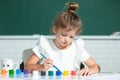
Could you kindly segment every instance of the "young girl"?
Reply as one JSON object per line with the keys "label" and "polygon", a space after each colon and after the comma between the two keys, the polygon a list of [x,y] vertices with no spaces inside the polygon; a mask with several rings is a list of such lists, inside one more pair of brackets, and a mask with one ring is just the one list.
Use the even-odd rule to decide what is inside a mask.
{"label": "young girl", "polygon": [[[28,69],[30,73],[33,69],[34,70],[42,71],[47,70],[45,71],[50,70],[56,71],[56,69],[52,66],[54,65],[58,67],[62,72],[65,70],[71,71],[74,70],[80,71],[78,73],[78,75],[83,76],[88,76],[92,74],[100,72],[100,68],[98,64],[92,59],[88,53],[84,48],[84,43],[82,39],[74,39],[75,36],[78,35],[82,28],[82,24],[80,19],[76,12],[79,6],[78,4],[73,2],[73,3],[66,4],[68,9],[63,12],[60,13],[56,18],[52,28],[52,32],[55,34],[55,39],[46,39],[44,36],[40,37],[38,44],[33,48],[33,52],[34,52],[27,62],[26,61],[25,68]],[[52,51],[46,51],[48,50],[44,47],[48,47],[46,45],[42,46],[42,42],[39,42],[43,39],[41,38],[45,38],[50,46],[48,48],[52,49],[50,50]],[[84,62],[88,67],[80,70],[79,66],[78,68],[80,62]],[[40,53],[41,53],[47,57],[47,59],[44,58]],[[38,62],[38,61],[40,61],[39,65]]]}

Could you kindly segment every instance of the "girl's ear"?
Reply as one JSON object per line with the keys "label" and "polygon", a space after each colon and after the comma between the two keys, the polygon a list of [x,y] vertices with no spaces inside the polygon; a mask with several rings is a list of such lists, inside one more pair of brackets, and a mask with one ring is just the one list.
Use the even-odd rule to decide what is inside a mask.
{"label": "girl's ear", "polygon": [[52,27],[52,31],[55,35],[57,30],[56,26],[54,26]]}

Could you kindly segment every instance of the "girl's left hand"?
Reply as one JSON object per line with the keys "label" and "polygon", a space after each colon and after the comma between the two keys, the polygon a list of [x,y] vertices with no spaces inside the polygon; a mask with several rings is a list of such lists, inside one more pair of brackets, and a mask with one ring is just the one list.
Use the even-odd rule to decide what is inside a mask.
{"label": "girl's left hand", "polygon": [[88,69],[81,69],[78,74],[78,76],[89,76],[93,73]]}

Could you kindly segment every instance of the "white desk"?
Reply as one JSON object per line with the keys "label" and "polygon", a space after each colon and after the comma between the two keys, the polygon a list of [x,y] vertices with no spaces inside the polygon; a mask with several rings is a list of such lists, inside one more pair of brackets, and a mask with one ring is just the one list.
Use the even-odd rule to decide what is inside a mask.
{"label": "white desk", "polygon": [[39,76],[39,78],[35,79],[31,77],[33,76],[29,75],[29,77],[24,78],[23,74],[20,78],[19,76],[19,78],[15,76],[13,78],[9,78],[9,76],[3,77],[4,76],[0,75],[0,80],[120,80],[120,73],[98,73],[100,74],[95,74],[91,76],[87,77],[82,77],[74,76],[76,77],[69,76],[65,77],[63,76],[59,77],[55,76],[49,77],[51,76],[44,76],[46,77]]}

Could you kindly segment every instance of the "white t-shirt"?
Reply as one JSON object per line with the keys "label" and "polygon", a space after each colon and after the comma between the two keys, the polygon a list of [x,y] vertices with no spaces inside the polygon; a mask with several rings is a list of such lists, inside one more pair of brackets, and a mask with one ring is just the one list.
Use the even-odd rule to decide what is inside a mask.
{"label": "white t-shirt", "polygon": [[[33,52],[42,60],[43,56],[40,55],[40,53],[41,53],[48,58],[52,59],[55,66],[56,66],[62,71],[68,70],[68,71],[81,69],[79,67],[79,63],[82,62],[83,62],[89,58],[90,56],[86,50],[84,48],[84,41],[82,39],[78,39],[74,40],[73,41],[70,47],[66,50],[61,50],[57,48],[53,41],[53,39],[48,39],[43,36],[41,36],[39,40],[37,45],[33,48]],[[57,71],[55,70],[57,69],[53,68],[48,69],[50,70]],[[40,45],[44,43],[47,43],[50,45],[45,44],[47,45],[44,44],[44,47],[43,45]],[[43,41],[42,40],[42,38],[44,38]],[[42,42],[40,42],[41,40]],[[42,64],[42,61],[41,62]]]}

